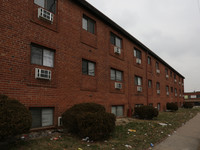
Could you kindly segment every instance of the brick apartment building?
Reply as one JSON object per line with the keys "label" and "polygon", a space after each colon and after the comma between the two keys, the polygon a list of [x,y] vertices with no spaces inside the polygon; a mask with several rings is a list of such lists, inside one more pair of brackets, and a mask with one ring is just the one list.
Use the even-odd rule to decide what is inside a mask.
{"label": "brick apartment building", "polygon": [[117,116],[127,116],[127,112],[129,108],[133,109],[140,105],[152,105],[160,110],[165,110],[165,106],[167,102],[177,102],[179,106],[183,103],[184,83],[184,77],[158,56],[139,41],[87,2],[82,0],[18,0],[2,0],[0,7],[0,65],[0,94],[5,94],[20,101],[31,111],[33,119],[32,128],[57,126],[59,118],[64,111],[75,104],[85,102],[94,102],[104,105],[107,111],[113,113]]}

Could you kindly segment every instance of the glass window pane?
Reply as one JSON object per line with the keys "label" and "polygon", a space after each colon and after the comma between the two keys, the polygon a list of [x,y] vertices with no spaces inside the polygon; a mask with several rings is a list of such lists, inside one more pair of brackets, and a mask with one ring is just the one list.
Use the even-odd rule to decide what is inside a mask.
{"label": "glass window pane", "polygon": [[41,49],[37,47],[32,46],[31,49],[31,63],[34,64],[42,65],[42,49]]}
{"label": "glass window pane", "polygon": [[136,50],[134,48],[134,57],[136,57]]}
{"label": "glass window pane", "polygon": [[118,118],[119,116],[123,116],[123,106],[117,106],[117,114]]}
{"label": "glass window pane", "polygon": [[42,127],[41,126],[41,109],[39,108],[31,108],[30,110],[32,117],[32,128]]}
{"label": "glass window pane", "polygon": [[44,8],[45,6],[45,0],[34,0],[34,3]]}
{"label": "glass window pane", "polygon": [[43,55],[43,64],[44,66],[53,67],[54,61],[54,52],[53,51],[45,50],[44,48]]}
{"label": "glass window pane", "polygon": [[110,39],[111,44],[115,45],[115,38],[113,34],[111,32]]}
{"label": "glass window pane", "polygon": [[91,62],[89,62],[88,65],[88,74],[92,76],[95,76],[95,64]]}
{"label": "glass window pane", "polygon": [[136,57],[140,59],[141,59],[141,51],[137,51],[137,56]]}
{"label": "glass window pane", "polygon": [[111,111],[111,113],[115,115],[116,116],[117,115],[116,110],[117,110],[115,106],[112,106]]}
{"label": "glass window pane", "polygon": [[122,81],[122,72],[120,71],[116,71],[116,81]]}
{"label": "glass window pane", "polygon": [[54,13],[55,13],[56,3],[56,1],[54,0],[47,0],[46,3],[46,7],[45,8],[50,11]]}
{"label": "glass window pane", "polygon": [[111,69],[111,80],[115,80],[115,70],[113,69]]}
{"label": "glass window pane", "polygon": [[95,32],[95,25],[94,21],[93,21],[89,19],[88,22],[88,30],[89,32],[94,34]]}
{"label": "glass window pane", "polygon": [[87,30],[87,19],[86,18],[82,18],[82,28],[86,30]]}
{"label": "glass window pane", "polygon": [[138,77],[138,85],[141,86],[142,84],[142,78]]}
{"label": "glass window pane", "polygon": [[87,61],[83,60],[82,61],[82,73],[84,74],[88,74],[88,65]]}
{"label": "glass window pane", "polygon": [[135,81],[135,85],[138,85],[138,77],[135,76],[135,80],[133,81]]}
{"label": "glass window pane", "polygon": [[117,37],[115,38],[116,42],[117,43],[115,43],[117,47],[121,48],[121,39],[120,39]]}
{"label": "glass window pane", "polygon": [[53,125],[53,109],[51,108],[43,108],[42,111],[42,126],[49,126]]}

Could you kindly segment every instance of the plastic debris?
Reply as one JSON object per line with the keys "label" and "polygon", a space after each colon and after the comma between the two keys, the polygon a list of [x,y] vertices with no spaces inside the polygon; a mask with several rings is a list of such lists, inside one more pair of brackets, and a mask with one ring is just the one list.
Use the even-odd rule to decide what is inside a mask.
{"label": "plastic debris", "polygon": [[21,135],[21,140],[26,140],[24,139],[28,138],[28,135],[23,135],[22,137]]}
{"label": "plastic debris", "polygon": [[151,145],[149,146],[154,147],[154,144],[152,143],[149,144]]}
{"label": "plastic debris", "polygon": [[86,142],[89,141],[89,137],[86,137],[81,140]]}
{"label": "plastic debris", "polygon": [[133,148],[132,147],[131,145],[127,145],[126,143],[125,147],[129,148]]}
{"label": "plastic debris", "polygon": [[90,147],[89,143],[87,146]]}
{"label": "plastic debris", "polygon": [[78,148],[78,150],[84,150],[82,148]]}
{"label": "plastic debris", "polygon": [[132,129],[128,129],[129,132],[136,132],[136,130]]}
{"label": "plastic debris", "polygon": [[172,135],[168,134],[169,137]]}
{"label": "plastic debris", "polygon": [[167,124],[165,123],[157,123],[162,126],[167,126]]}
{"label": "plastic debris", "polygon": [[165,132],[161,131],[161,135],[162,134]]}

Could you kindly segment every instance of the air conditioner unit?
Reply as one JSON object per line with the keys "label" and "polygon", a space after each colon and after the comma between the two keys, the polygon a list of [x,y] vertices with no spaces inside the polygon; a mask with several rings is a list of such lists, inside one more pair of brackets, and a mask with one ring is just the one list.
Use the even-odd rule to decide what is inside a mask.
{"label": "air conditioner unit", "polygon": [[169,78],[169,75],[166,75],[166,78]]}
{"label": "air conditioner unit", "polygon": [[158,69],[155,71],[159,74],[160,74],[160,70]]}
{"label": "air conditioner unit", "polygon": [[157,94],[160,94],[160,90],[157,90]]}
{"label": "air conditioner unit", "polygon": [[44,79],[52,80],[51,79],[51,71],[50,70],[46,70],[37,68],[35,68],[35,78]]}
{"label": "air conditioner unit", "polygon": [[181,85],[181,82],[179,82],[179,85]]}
{"label": "air conditioner unit", "polygon": [[176,83],[177,81],[175,78],[174,82]]}
{"label": "air conditioner unit", "polygon": [[114,53],[119,54],[121,54],[121,49],[120,48],[115,46],[114,49]]}
{"label": "air conditioner unit", "polygon": [[62,126],[62,117],[58,117],[58,126]]}
{"label": "air conditioner unit", "polygon": [[38,18],[40,18],[50,22],[53,23],[53,20],[54,14],[42,8],[38,8]]}
{"label": "air conditioner unit", "polygon": [[177,96],[177,94],[174,95]]}
{"label": "air conditioner unit", "polygon": [[183,96],[181,95],[180,93],[179,97]]}
{"label": "air conditioner unit", "polygon": [[122,83],[119,83],[115,82],[115,89],[122,89]]}
{"label": "air conditioner unit", "polygon": [[142,87],[138,86],[137,85],[137,90],[138,92],[142,92]]}
{"label": "air conditioner unit", "polygon": [[136,62],[137,64],[141,64],[141,59],[137,58],[136,57]]}
{"label": "air conditioner unit", "polygon": [[165,93],[168,95],[169,95],[169,92]]}

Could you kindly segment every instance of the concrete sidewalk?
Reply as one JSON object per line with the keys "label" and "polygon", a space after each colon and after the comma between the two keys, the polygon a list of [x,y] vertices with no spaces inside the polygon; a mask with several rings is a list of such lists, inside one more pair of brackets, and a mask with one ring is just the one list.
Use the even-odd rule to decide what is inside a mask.
{"label": "concrete sidewalk", "polygon": [[194,118],[187,122],[184,126],[180,127],[177,131],[165,140],[154,147],[153,150],[200,150],[200,114],[199,112]]}

